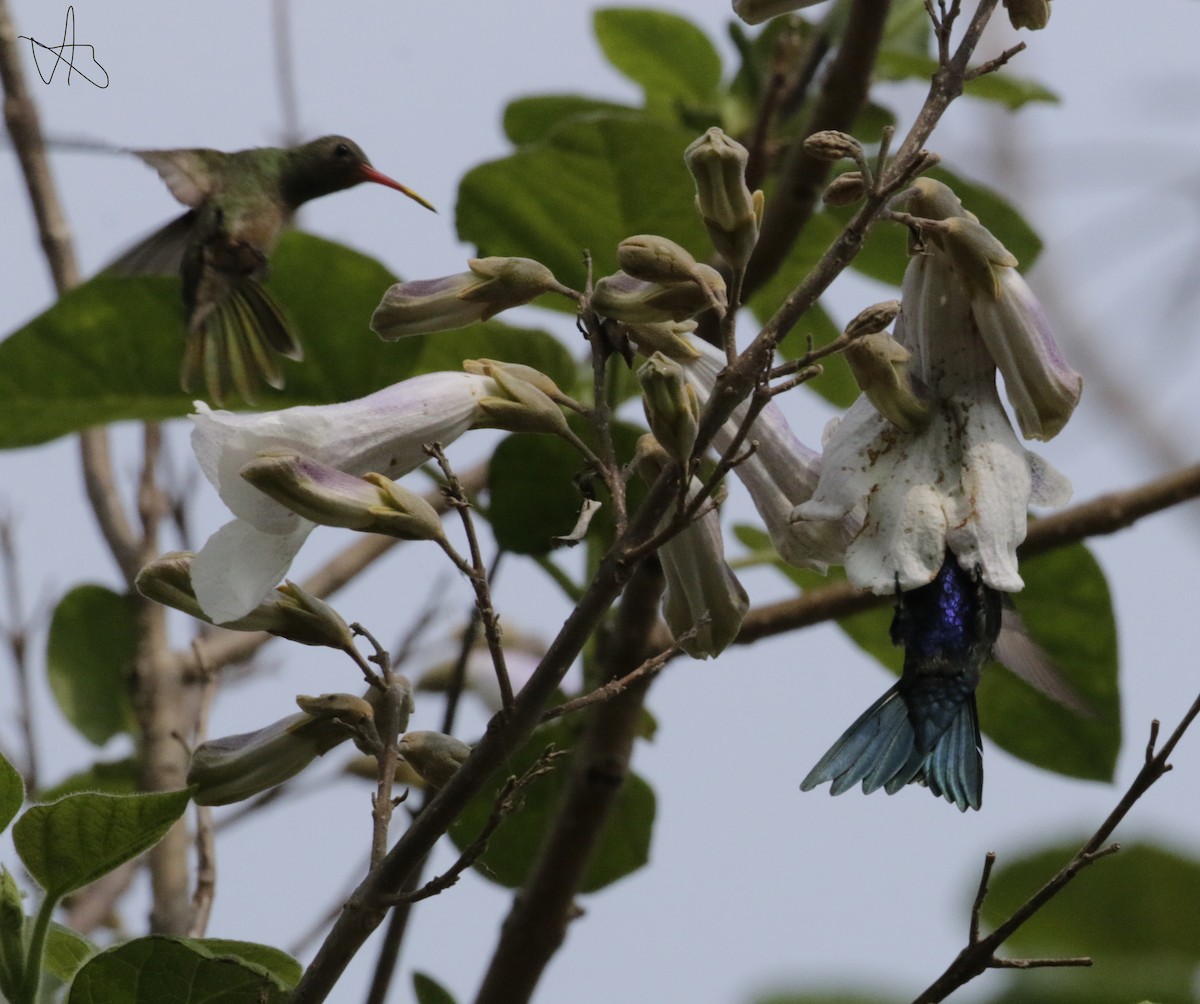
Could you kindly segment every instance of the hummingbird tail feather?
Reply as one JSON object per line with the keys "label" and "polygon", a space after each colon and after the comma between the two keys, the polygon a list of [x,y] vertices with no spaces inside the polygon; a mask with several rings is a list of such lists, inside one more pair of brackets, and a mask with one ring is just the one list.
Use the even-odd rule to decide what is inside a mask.
{"label": "hummingbird tail feather", "polygon": [[983,777],[982,760],[982,748],[975,700],[973,696],[963,704],[954,720],[926,756],[915,779],[927,785],[933,794],[946,799],[965,812],[968,807],[978,810],[981,806]]}
{"label": "hummingbird tail feather", "polygon": [[209,398],[219,406],[233,391],[248,404],[256,403],[263,382],[278,390],[284,388],[285,378],[279,358],[303,359],[303,351],[274,300],[256,280],[248,279],[239,284],[216,309],[206,312],[198,324],[193,324],[188,334],[181,371],[181,384],[186,391],[196,384],[201,373]]}
{"label": "hummingbird tail feather", "polygon": [[832,781],[831,794],[838,796],[862,780],[864,792],[868,793],[899,778],[901,787],[920,770],[921,758],[915,747],[915,732],[910,721],[908,710],[897,683],[854,722],[833,745],[802,781],[801,790],[810,790],[827,781]]}

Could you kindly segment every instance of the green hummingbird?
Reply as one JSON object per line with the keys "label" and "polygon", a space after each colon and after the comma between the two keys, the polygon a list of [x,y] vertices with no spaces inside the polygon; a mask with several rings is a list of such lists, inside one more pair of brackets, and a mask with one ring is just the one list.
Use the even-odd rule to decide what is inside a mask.
{"label": "green hummingbird", "polygon": [[248,403],[254,403],[261,380],[278,390],[285,384],[280,358],[303,359],[303,350],[276,303],[259,282],[266,276],[268,256],[298,208],[307,201],[369,181],[398,190],[432,211],[435,207],[413,191],[375,169],[357,143],[336,134],[289,148],[256,148],[228,153],[211,148],[130,151],[156,170],[176,199],[190,209],[117,259],[107,270],[117,274],[180,273],[187,318],[186,341],[180,375],[182,389],[189,392],[201,373],[213,403],[221,404],[232,388]]}

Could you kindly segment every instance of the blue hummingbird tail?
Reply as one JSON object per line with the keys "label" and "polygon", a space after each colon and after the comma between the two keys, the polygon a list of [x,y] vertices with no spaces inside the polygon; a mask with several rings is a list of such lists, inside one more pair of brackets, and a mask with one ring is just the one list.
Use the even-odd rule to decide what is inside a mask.
{"label": "blue hummingbird tail", "polygon": [[925,784],[936,795],[956,804],[961,811],[980,807],[982,796],[982,752],[973,687],[962,686],[965,681],[944,678],[915,681],[903,678],[861,715],[841,736],[801,782],[801,790],[808,791],[829,780],[832,795],[840,795],[861,781],[864,794],[883,788],[888,795],[913,782]]}

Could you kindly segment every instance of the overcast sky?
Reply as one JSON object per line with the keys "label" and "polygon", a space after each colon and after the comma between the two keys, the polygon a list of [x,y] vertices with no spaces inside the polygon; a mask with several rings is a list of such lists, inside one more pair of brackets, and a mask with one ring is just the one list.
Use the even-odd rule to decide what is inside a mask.
{"label": "overcast sky", "polygon": [[[584,901],[585,911],[543,981],[538,1000],[596,1004],[613,1000],[738,1003],[769,987],[855,980],[915,995],[962,947],[971,895],[986,850],[1007,859],[1044,840],[1091,832],[1118,799],[1119,788],[1050,776],[985,743],[985,809],[964,815],[914,786],[893,797],[798,792],[798,782],[835,738],[890,682],[830,625],[695,663],[674,662],[648,700],[661,725],[654,743],[639,745],[634,766],[656,787],[659,809],[651,867]],[[1042,80],[1064,100],[1011,115],[959,102],[930,144],[964,175],[997,181],[1039,230],[1048,248],[1029,280],[1046,301],[1068,355],[1085,376],[1085,399],[1067,431],[1038,450],[1075,482],[1077,500],[1136,484],[1194,456],[1200,426],[1194,264],[1200,236],[1200,76],[1194,67],[1200,3],[1058,2],[1049,31],[1034,35],[1012,70]],[[508,151],[498,123],[506,101],[520,94],[571,91],[635,101],[639,92],[606,66],[590,34],[592,4],[351,2],[292,4],[300,128],[305,138],[338,131],[359,140],[378,168],[417,189],[442,210],[436,217],[368,185],[306,207],[303,226],[374,254],[396,273],[417,278],[459,271],[472,251],[453,236],[455,188],[465,170]],[[25,66],[49,137],[96,139],[121,147],[212,146],[228,150],[280,141],[283,128],[266,3],[75,2],[76,42],[92,44],[111,81],[105,90],[60,75],[47,87]],[[360,869],[369,843],[369,789],[338,781],[230,834],[219,843],[219,888],[209,934],[289,947]],[[1194,631],[1199,515],[1193,505],[1094,544],[1112,587],[1118,616],[1126,734],[1117,783],[1136,772],[1152,716],[1172,726],[1196,694]],[[84,509],[74,441],[0,455],[0,509],[13,513],[20,535],[26,596],[45,605],[81,580],[118,584]],[[53,164],[85,274],[178,211],[158,177],[130,156],[61,152]],[[392,1000],[410,1000],[410,969],[424,969],[469,1001],[492,947],[510,895],[474,876],[418,909]],[[246,730],[291,713],[291,695],[357,687],[351,665],[282,646],[269,652],[260,678],[226,691],[213,716],[214,735]],[[8,334],[54,300],[12,151],[0,150],[0,334]],[[409,546],[380,572],[337,598],[339,610],[388,639],[404,627],[442,563]],[[1176,772],[1142,800],[1120,837],[1152,833],[1200,856],[1200,735],[1179,749]],[[549,639],[566,608],[549,587],[511,560],[497,591],[502,617]],[[45,686],[37,694],[46,777],[65,775],[97,754],[65,728]],[[57,45],[65,9],[45,0],[14,0],[18,31]],[[725,0],[664,4],[703,23],[731,63]],[[830,412],[812,401],[789,402],[800,436],[814,445]],[[194,513],[198,535],[214,531],[228,516],[204,484]],[[756,605],[789,593],[775,574],[760,570],[743,579]],[[377,948],[372,942],[349,973],[337,1000],[358,1000]],[[346,538],[326,530],[306,549],[296,570],[303,575]],[[847,316],[877,295],[849,282],[834,294]],[[122,432],[119,473],[135,471],[134,436]],[[413,728],[437,728],[439,705],[421,704]],[[893,97],[910,116],[920,89],[903,87]],[[482,447],[465,442],[451,456],[465,466]],[[184,423],[175,423],[176,460],[186,461]],[[736,489],[727,518],[750,518]],[[12,742],[12,714],[0,712],[0,738]],[[1007,978],[990,973],[964,1001]],[[463,611],[470,601],[465,583],[451,582]],[[469,740],[485,719],[476,713],[461,732]],[[126,751],[117,740],[100,755],[112,759]],[[144,922],[137,904],[127,918],[134,931]],[[1136,404],[1135,413],[1118,407],[1118,392]]]}

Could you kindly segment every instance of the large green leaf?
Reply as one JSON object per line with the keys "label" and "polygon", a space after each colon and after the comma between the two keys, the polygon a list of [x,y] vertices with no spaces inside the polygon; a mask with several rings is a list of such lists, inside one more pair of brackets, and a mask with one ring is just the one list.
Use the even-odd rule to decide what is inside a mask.
{"label": "large green leaf", "polygon": [[5,830],[22,805],[24,798],[24,783],[20,774],[4,756],[0,753],[0,834]]}
{"label": "large green leaf", "polygon": [[59,602],[52,617],[47,644],[47,664],[50,686],[65,716],[86,739],[99,746],[121,732],[132,732],[136,725],[130,694],[137,644],[137,627],[131,598],[98,585],[82,585],[73,589]]}
{"label": "large green leaf", "polygon": [[637,112],[633,107],[575,94],[557,95],[538,95],[515,99],[506,106],[503,119],[503,128],[508,139],[517,147],[543,140],[559,125],[569,119],[587,115]]}
{"label": "large green leaf", "polygon": [[[76,973],[87,961],[97,953],[97,946],[68,928],[53,922],[48,932],[42,963],[42,969],[63,984],[69,984]],[[31,933],[34,921],[31,917],[28,923]]]}
{"label": "large green leaf", "polygon": [[232,956],[252,965],[269,971],[284,988],[290,990],[299,982],[303,972],[301,964],[289,954],[271,946],[245,941],[215,938],[187,939],[188,946],[198,947],[217,956]]}
{"label": "large green leaf", "polygon": [[[1008,940],[1005,955],[1047,957],[1089,955],[1095,964],[1087,970],[1017,973],[1010,991],[996,1000],[1042,1004],[1088,1001],[1103,1004],[1141,1000],[1196,1001],[1194,975],[1200,962],[1200,861],[1148,844],[1123,844],[1121,852],[1088,868]],[[1010,863],[1002,857],[992,875],[983,915],[990,924],[998,923],[1058,871],[1083,844],[1084,837],[1044,848]]]}
{"label": "large green leaf", "polygon": [[12,830],[17,851],[30,873],[42,886],[49,897],[58,898],[96,879],[155,844],[184,813],[190,797],[189,789],[168,792],[123,796],[89,793],[71,795],[53,803],[33,806],[24,813]]}
{"label": "large green leaf", "polygon": [[[180,285],[177,278],[100,276],[66,294],[53,306],[0,344],[0,449],[32,445],[92,426],[120,420],[159,420],[190,414],[194,397],[179,390],[178,371],[184,342]],[[394,278],[380,263],[346,247],[305,234],[289,232],[272,255],[269,288],[293,324],[306,350],[303,364],[286,362],[287,386],[283,392],[265,392],[256,407],[265,410],[354,399],[426,370],[425,359],[444,361],[442,353],[428,354],[422,338],[384,344],[368,327],[371,314]],[[506,340],[519,347],[525,340],[549,338],[540,332],[524,332],[494,321],[456,332],[467,355],[503,357],[495,343]]]}
{"label": "large green leaf", "polygon": [[285,1000],[286,988],[269,970],[232,955],[214,953],[196,941],[162,936],[150,936],[125,943],[95,956],[78,973],[71,987],[68,1004],[236,1004],[272,1004]]}
{"label": "large green leaf", "polygon": [[41,802],[52,802],[78,792],[99,792],[109,794],[135,794],[139,789],[139,765],[136,757],[132,756],[113,761],[97,761],[89,767],[69,775],[51,787],[37,791],[37,800]]}
{"label": "large green leaf", "polygon": [[594,16],[594,30],[605,56],[621,72],[643,88],[648,106],[703,105],[715,102],[721,76],[720,56],[705,33],[686,19],[667,12],[634,8],[609,8],[597,11]]}
{"label": "large green leaf", "polygon": [[702,260],[710,254],[711,243],[694,209],[694,184],[683,163],[683,151],[695,136],[691,131],[641,113],[586,116],[565,121],[538,144],[525,146],[505,158],[473,168],[460,183],[456,215],[459,237],[476,245],[481,255],[513,255],[533,258],[550,267],[562,282],[581,290],[585,277],[583,253],[590,249],[597,277],[616,270],[616,245],[626,237],[641,233],[655,233],[677,241]]}
{"label": "large green leaf", "polygon": [[[524,884],[536,859],[545,836],[553,820],[567,784],[569,770],[563,758],[549,772],[524,790],[521,806],[502,821],[476,865],[482,874],[506,887],[515,888]],[[648,783],[632,772],[625,779],[584,875],[580,892],[596,891],[643,866],[647,862],[655,811],[655,796]],[[563,749],[573,744],[573,734],[569,726],[559,723],[538,729],[528,743],[508,760],[506,767],[489,781],[452,825],[449,834],[460,850],[473,842],[492,811],[497,794],[508,775],[522,775],[550,744]]]}
{"label": "large green leaf", "polygon": [[[1027,586],[1015,602],[1033,640],[1045,650],[1066,682],[1096,712],[1096,717],[1083,717],[1059,705],[995,663],[984,668],[978,694],[981,731],[1007,752],[1045,769],[1070,776],[1096,780],[1111,780],[1121,740],[1115,628],[1106,581],[1096,562],[1083,545],[1074,545],[1024,562],[1020,570]],[[903,664],[903,650],[890,644],[891,603],[838,621],[849,638],[898,676]],[[810,591],[845,579],[841,569],[832,569],[827,577],[774,560],[777,567],[802,588]],[[761,530],[738,526],[737,538],[757,555],[771,554],[769,537]]]}

